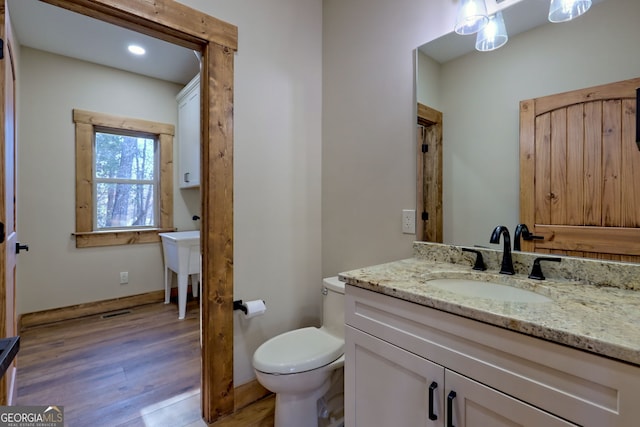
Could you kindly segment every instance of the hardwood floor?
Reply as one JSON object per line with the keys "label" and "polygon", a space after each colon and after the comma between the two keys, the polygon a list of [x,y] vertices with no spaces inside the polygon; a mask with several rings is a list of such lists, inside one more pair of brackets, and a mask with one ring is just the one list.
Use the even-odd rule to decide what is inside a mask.
{"label": "hardwood floor", "polygon": [[20,405],[64,405],[66,425],[74,427],[91,426],[185,426],[200,421],[200,357],[198,311],[197,300],[189,303],[185,320],[178,321],[176,305],[150,304],[129,309],[127,313],[110,317],[98,315],[31,328],[21,332],[21,347],[18,357],[18,395],[16,403]]}
{"label": "hardwood floor", "polygon": [[[21,348],[18,355],[18,388],[17,405],[59,405],[64,407],[65,426],[73,427],[208,427],[201,418],[200,399],[201,358],[199,340],[198,301],[188,301],[185,320],[178,321],[176,304],[148,304],[124,310],[124,314],[109,316],[118,312],[92,316],[29,328],[21,332]],[[262,400],[211,425],[215,427],[273,427],[274,396]]]}

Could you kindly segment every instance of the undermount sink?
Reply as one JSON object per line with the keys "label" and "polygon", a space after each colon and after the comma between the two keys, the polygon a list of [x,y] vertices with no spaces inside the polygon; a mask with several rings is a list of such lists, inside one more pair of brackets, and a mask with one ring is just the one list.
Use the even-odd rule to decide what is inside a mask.
{"label": "undermount sink", "polygon": [[453,278],[431,279],[426,284],[444,290],[469,297],[476,297],[490,299],[498,301],[518,302],[527,303],[537,303],[552,302],[550,298],[532,291],[511,286],[487,281]]}

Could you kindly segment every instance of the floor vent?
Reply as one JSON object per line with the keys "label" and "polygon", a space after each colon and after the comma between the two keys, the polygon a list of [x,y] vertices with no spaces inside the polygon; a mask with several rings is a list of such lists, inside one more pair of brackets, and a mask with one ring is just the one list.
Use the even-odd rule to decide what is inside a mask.
{"label": "floor vent", "polygon": [[130,310],[120,310],[122,311],[118,311],[104,314],[100,317],[103,319],[106,319],[124,315],[129,314],[133,311]]}

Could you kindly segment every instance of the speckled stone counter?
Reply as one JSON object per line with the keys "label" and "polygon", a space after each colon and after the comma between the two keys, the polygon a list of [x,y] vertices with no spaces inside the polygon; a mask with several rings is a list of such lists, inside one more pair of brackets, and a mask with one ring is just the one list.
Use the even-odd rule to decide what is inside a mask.
{"label": "speckled stone counter", "polygon": [[[476,271],[471,269],[475,255],[460,251],[460,247],[440,244],[416,243],[414,247],[414,258],[368,267],[341,273],[339,277],[348,284],[529,335],[638,365],[640,365],[640,265],[636,264],[562,257],[562,263],[543,263],[543,270],[547,279],[542,281],[526,278],[537,254],[513,253],[516,276],[498,274],[502,252],[481,248],[487,267],[487,271]],[[482,280],[505,284],[533,291],[548,297],[553,301],[542,303],[512,302],[465,296],[430,285],[428,281],[436,278],[461,278]]]}

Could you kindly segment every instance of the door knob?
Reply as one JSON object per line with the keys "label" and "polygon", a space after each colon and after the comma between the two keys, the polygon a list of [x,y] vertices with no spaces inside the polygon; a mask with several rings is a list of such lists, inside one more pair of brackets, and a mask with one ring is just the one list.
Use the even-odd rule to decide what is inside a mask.
{"label": "door knob", "polygon": [[25,244],[26,245],[23,245],[18,242],[16,242],[15,251],[16,254],[19,254],[21,250],[29,251],[29,246]]}

